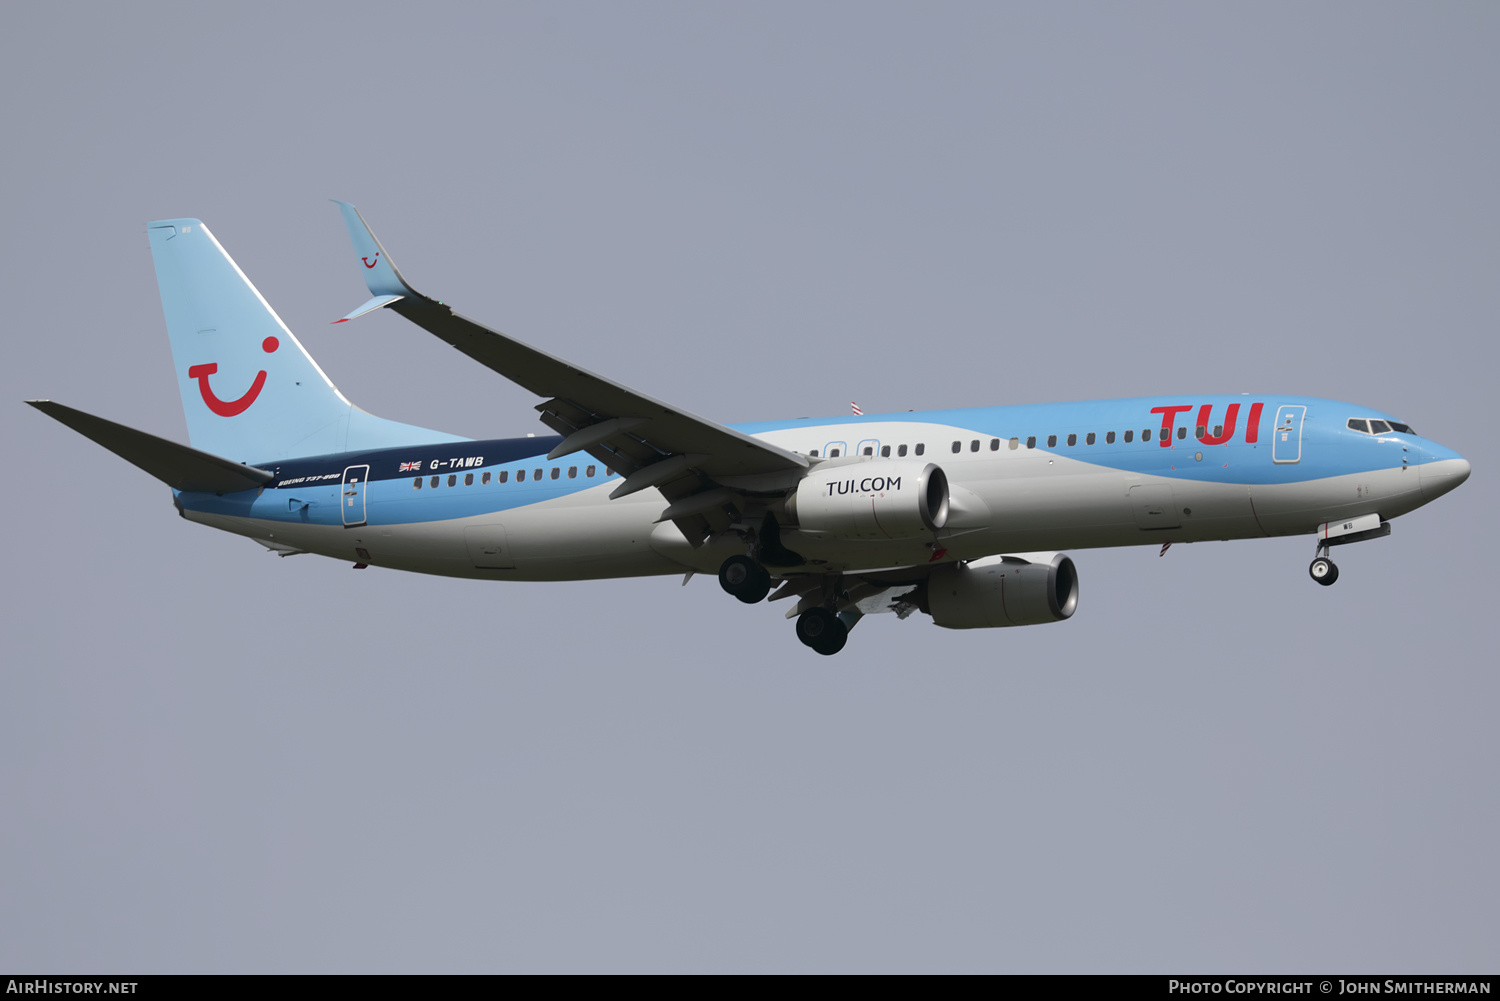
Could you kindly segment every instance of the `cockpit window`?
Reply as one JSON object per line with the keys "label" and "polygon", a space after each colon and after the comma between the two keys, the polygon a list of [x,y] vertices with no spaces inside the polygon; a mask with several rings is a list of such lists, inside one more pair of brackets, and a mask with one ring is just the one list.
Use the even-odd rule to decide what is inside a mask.
{"label": "cockpit window", "polygon": [[1351,429],[1370,434],[1385,434],[1393,431],[1406,434],[1416,434],[1409,425],[1395,421],[1390,421],[1378,419],[1366,419],[1352,418],[1347,421],[1347,426]]}

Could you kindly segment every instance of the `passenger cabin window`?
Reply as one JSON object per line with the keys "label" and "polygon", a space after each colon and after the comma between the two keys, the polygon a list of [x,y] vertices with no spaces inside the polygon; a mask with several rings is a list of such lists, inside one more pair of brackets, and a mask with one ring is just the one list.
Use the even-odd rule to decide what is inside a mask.
{"label": "passenger cabin window", "polygon": [[812,449],[809,453],[810,457],[818,457],[819,453],[819,449]]}
{"label": "passenger cabin window", "polygon": [[862,454],[865,456],[873,456],[873,446],[867,446],[862,449]]}
{"label": "passenger cabin window", "polygon": [[1195,437],[1200,438],[1204,437],[1207,429],[1202,425],[1198,425],[1195,430]]}
{"label": "passenger cabin window", "polygon": [[1106,433],[1106,444],[1113,444],[1116,439],[1116,434],[1113,430]]}
{"label": "passenger cabin window", "polygon": [[952,442],[951,452],[955,453],[959,453],[961,450],[961,442],[956,440]]}
{"label": "passenger cabin window", "polygon": [[829,449],[829,457],[839,457],[841,453],[841,450],[837,448]]}
{"label": "passenger cabin window", "polygon": [[1218,438],[1223,437],[1223,424],[1219,425],[1216,425],[1213,433],[1213,437]]}
{"label": "passenger cabin window", "polygon": [[577,477],[578,471],[578,467],[574,466],[570,466],[568,472],[568,478],[572,479]]}
{"label": "passenger cabin window", "polygon": [[1142,441],[1152,441],[1152,430],[1148,428],[1142,430],[1141,437]]}
{"label": "passenger cabin window", "polygon": [[1037,440],[1035,436],[1028,436],[1026,443],[1028,449],[1035,449]]}
{"label": "passenger cabin window", "polygon": [[977,452],[980,447],[980,441],[976,439],[971,441],[970,448],[970,452]]}
{"label": "passenger cabin window", "polygon": [[1018,450],[1020,443],[1020,439],[1017,437],[1010,437],[1008,444],[1008,448],[1011,450]]}
{"label": "passenger cabin window", "polygon": [[497,475],[497,481],[502,484],[507,482],[508,478],[508,471],[502,469]]}
{"label": "passenger cabin window", "polygon": [[1049,435],[1047,439],[1047,447],[1052,448],[1056,446],[1057,442],[1057,437],[1054,433],[1054,435]]}
{"label": "passenger cabin window", "polygon": [[1092,445],[1096,443],[1096,433],[1091,432],[1086,435],[1086,442],[1088,445]]}
{"label": "passenger cabin window", "polygon": [[596,467],[593,465],[587,465],[585,472],[586,477],[593,478],[596,474]]}
{"label": "passenger cabin window", "polygon": [[561,471],[561,467],[552,467],[551,472],[551,479],[556,480],[560,478]]}
{"label": "passenger cabin window", "polygon": [[457,480],[456,474],[450,474],[448,477],[447,484],[450,488],[456,486]]}
{"label": "passenger cabin window", "polygon": [[438,488],[440,481],[440,477],[436,476],[432,476],[430,482],[430,488]]}
{"label": "passenger cabin window", "polygon": [[414,479],[413,485],[413,489],[421,490],[422,486],[422,477],[418,477]]}
{"label": "passenger cabin window", "polygon": [[1077,434],[1069,434],[1067,438],[1067,444],[1071,447],[1076,445],[1077,439]]}
{"label": "passenger cabin window", "polygon": [[464,482],[466,486],[471,486],[474,482],[474,473],[466,473]]}
{"label": "passenger cabin window", "polygon": [[1186,426],[1177,428],[1177,436],[1179,440],[1184,440],[1186,436],[1187,430]]}
{"label": "passenger cabin window", "polygon": [[526,478],[526,470],[522,469],[518,469],[516,473],[516,478],[517,482],[524,482]]}
{"label": "passenger cabin window", "polygon": [[481,480],[481,485],[488,485],[491,480],[491,473],[487,471],[482,473]]}
{"label": "passenger cabin window", "polygon": [[925,443],[917,443],[914,450],[914,454],[920,456],[924,454],[925,450]]}
{"label": "passenger cabin window", "polygon": [[1133,429],[1124,431],[1123,439],[1125,443],[1132,443],[1134,435]]}
{"label": "passenger cabin window", "polygon": [[890,457],[891,453],[891,446],[887,445],[881,447],[881,457]]}
{"label": "passenger cabin window", "polygon": [[543,469],[537,468],[533,470],[533,479],[540,481],[543,477]]}
{"label": "passenger cabin window", "polygon": [[897,454],[899,457],[903,457],[907,455],[908,445],[902,444],[898,446]]}

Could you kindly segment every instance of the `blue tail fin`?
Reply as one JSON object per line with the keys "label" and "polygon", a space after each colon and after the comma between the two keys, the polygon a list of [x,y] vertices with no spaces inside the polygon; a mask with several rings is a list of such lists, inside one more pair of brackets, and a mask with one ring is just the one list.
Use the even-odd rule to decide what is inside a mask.
{"label": "blue tail fin", "polygon": [[356,408],[342,395],[199,219],[179,219],[149,223],[148,233],[192,447],[238,461],[252,462],[414,444],[465,440],[460,437],[378,418]]}

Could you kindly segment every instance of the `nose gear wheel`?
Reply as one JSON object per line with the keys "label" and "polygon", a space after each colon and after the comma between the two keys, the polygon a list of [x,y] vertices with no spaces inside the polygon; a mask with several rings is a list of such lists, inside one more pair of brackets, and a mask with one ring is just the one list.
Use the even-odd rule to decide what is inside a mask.
{"label": "nose gear wheel", "polygon": [[1339,574],[1338,567],[1331,560],[1324,556],[1319,556],[1310,563],[1309,573],[1313,580],[1322,585],[1329,586],[1336,582]]}

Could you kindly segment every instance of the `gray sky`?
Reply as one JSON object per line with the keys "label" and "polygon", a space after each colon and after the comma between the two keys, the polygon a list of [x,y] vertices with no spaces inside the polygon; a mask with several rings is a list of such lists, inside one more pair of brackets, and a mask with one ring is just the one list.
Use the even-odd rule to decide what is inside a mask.
{"label": "gray sky", "polygon": [[[0,968],[51,971],[796,970],[1189,971],[1475,971],[1497,967],[1500,895],[1494,519],[1490,514],[1500,254],[1500,8],[1492,4],[1258,4],[693,4],[21,5],[0,34],[5,320],[0,417],[15,471],[5,498],[4,668],[0,686]],[[202,217],[350,399],[380,415],[477,437],[540,432],[531,397],[391,314],[327,326],[366,297],[331,196],[356,202],[415,285],[474,317],[648,393],[724,421],[1014,402],[1196,392],[1310,393],[1384,408],[1472,460],[1475,474],[1456,494],[1396,522],[1392,538],[1341,550],[1336,588],[1310,582],[1311,538],[1073,553],[1083,579],[1079,614],[1058,626],[961,633],[887,615],[863,622],[836,659],[805,651],[775,606],[741,607],[707,578],[499,586],[366,570],[309,556],[287,560],[177,518],[165,488],[19,402],[40,395],[185,441],[144,224],[161,217]]]}

